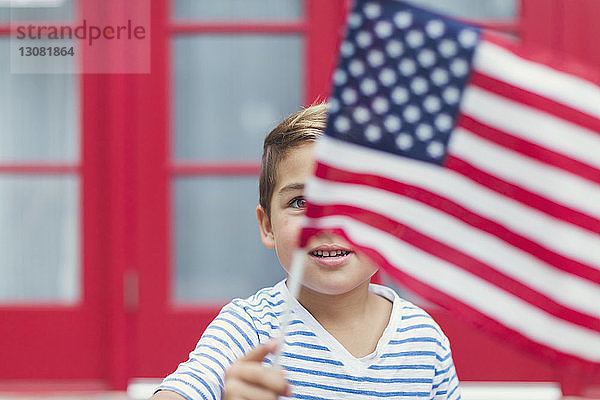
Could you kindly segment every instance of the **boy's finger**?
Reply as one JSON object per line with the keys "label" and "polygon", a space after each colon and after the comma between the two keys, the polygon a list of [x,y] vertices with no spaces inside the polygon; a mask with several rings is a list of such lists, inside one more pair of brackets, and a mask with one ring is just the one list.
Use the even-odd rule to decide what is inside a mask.
{"label": "boy's finger", "polygon": [[278,342],[274,340],[269,342],[258,346],[244,356],[238,360],[245,361],[249,361],[260,362],[269,354],[275,352],[278,346]]}
{"label": "boy's finger", "polygon": [[247,384],[259,386],[269,391],[285,396],[290,396],[290,386],[283,374],[280,370],[269,369],[257,364],[254,362],[246,362],[239,365],[238,374],[238,378],[247,383]]}

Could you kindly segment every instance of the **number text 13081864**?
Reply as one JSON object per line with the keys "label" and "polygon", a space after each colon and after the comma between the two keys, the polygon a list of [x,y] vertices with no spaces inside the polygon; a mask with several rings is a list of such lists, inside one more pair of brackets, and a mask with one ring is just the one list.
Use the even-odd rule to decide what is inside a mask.
{"label": "number text 13081864", "polygon": [[54,47],[50,46],[46,47],[19,47],[19,55],[27,57],[32,56],[36,57],[40,56],[44,57],[45,56],[59,57],[60,56],[74,56],[74,47]]}

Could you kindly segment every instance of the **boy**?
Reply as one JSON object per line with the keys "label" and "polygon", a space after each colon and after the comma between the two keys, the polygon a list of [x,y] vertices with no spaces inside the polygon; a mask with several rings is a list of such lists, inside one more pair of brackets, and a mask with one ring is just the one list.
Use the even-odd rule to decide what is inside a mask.
{"label": "boy", "polygon": [[[433,320],[422,310],[397,296],[390,288],[368,284],[377,267],[362,255],[355,253],[349,244],[337,236],[322,233],[308,242],[306,266],[298,300],[290,298],[285,281],[260,291],[246,300],[236,299],[224,307],[204,333],[189,359],[163,381],[153,399],[276,399],[281,396],[303,399],[367,399],[383,397],[397,399],[460,399],[460,392],[447,339]],[[261,239],[266,247],[275,249],[281,265],[288,272],[301,227],[300,222],[306,206],[302,196],[304,184],[311,174],[313,164],[312,149],[314,142],[324,130],[326,121],[326,106],[322,104],[309,107],[289,117],[273,130],[265,139],[260,178],[260,202],[257,213]],[[287,302],[292,302],[291,323],[281,349],[281,363],[283,371],[270,367],[277,342],[280,324]]]}

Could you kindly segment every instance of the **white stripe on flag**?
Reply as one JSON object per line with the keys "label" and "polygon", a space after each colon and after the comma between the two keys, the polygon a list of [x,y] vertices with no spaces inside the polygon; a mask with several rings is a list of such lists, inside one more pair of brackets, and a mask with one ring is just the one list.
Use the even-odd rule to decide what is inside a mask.
{"label": "white stripe on flag", "polygon": [[539,261],[530,255],[505,243],[494,236],[481,231],[443,212],[406,197],[391,194],[385,191],[367,186],[334,182],[313,178],[306,190],[312,203],[319,205],[332,204],[345,204],[376,212],[413,228],[429,237],[456,249],[521,282],[552,299],[567,306],[596,317],[600,317],[600,311],[597,306],[600,302],[600,287],[588,281],[555,269]]}
{"label": "white stripe on flag", "polygon": [[393,238],[387,234],[348,217],[338,216],[316,218],[307,220],[308,226],[323,229],[342,227],[352,241],[364,247],[375,249],[392,264],[398,266],[403,271],[491,317],[499,321],[506,326],[522,333],[535,341],[594,362],[600,362],[600,334],[555,318],[536,307],[480,279],[449,263]]}
{"label": "white stripe on flag", "polygon": [[326,136],[318,141],[315,151],[317,158],[330,165],[353,172],[374,174],[424,188],[458,203],[478,214],[501,224],[513,231],[531,239],[558,253],[575,260],[578,260],[600,270],[600,238],[594,234],[525,206],[511,199],[499,197],[498,194],[450,170],[424,162],[415,162],[406,158],[341,141]]}
{"label": "white stripe on flag", "polygon": [[600,219],[600,185],[587,180],[558,168],[524,156],[513,151],[509,148],[498,145],[473,134],[467,130],[458,127],[452,134],[449,145],[449,153],[457,156],[461,159],[490,174],[515,184],[558,203],[593,216]]}
{"label": "white stripe on flag", "polygon": [[497,45],[484,40],[479,43],[474,53],[473,64],[474,69],[500,80],[549,98],[594,116],[600,119],[600,92],[597,86],[583,79],[551,68],[545,65],[524,59]]}
{"label": "white stripe on flag", "polygon": [[597,133],[552,115],[512,100],[500,96],[470,84],[465,90],[461,104],[461,112],[483,123],[505,132],[567,156],[600,169],[600,141]]}

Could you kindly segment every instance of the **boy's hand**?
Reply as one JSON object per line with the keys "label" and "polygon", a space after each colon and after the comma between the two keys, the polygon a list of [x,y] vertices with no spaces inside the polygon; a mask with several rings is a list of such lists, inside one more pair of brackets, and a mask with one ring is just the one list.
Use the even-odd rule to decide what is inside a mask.
{"label": "boy's hand", "polygon": [[281,396],[291,396],[290,387],[281,370],[272,369],[264,367],[260,364],[266,355],[275,351],[278,345],[275,340],[257,347],[243,357],[234,362],[225,372],[224,393],[224,400],[276,400]]}

